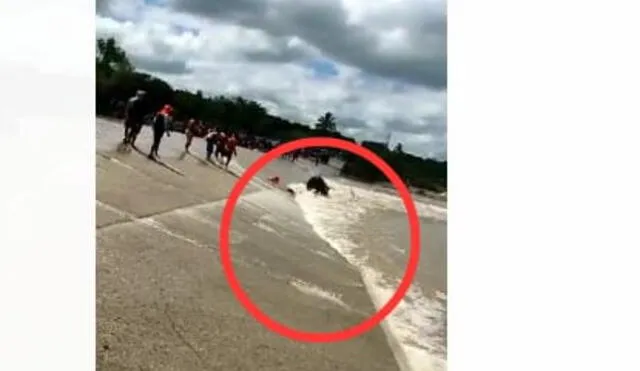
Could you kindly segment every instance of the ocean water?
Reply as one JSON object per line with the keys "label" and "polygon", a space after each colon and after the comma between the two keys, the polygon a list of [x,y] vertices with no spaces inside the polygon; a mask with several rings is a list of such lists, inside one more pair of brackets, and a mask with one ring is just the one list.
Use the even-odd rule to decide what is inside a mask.
{"label": "ocean water", "polygon": [[[364,185],[341,179],[335,179],[328,181],[333,189],[330,198],[319,197],[305,190],[303,183],[289,185],[297,192],[296,201],[316,233],[326,241],[352,264],[358,267],[369,294],[375,306],[380,309],[393,295],[403,275],[407,263],[409,246],[409,228],[403,204],[398,197],[369,189]],[[446,226],[447,210],[422,198],[416,205],[420,218],[422,236],[420,265],[412,286],[405,298],[382,324],[402,369],[414,371],[445,370],[447,353],[446,340],[446,308],[447,304],[446,285]]]}

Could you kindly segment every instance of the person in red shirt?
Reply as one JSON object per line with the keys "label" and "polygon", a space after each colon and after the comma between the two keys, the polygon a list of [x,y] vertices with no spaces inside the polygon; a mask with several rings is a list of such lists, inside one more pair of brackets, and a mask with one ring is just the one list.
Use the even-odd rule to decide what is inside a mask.
{"label": "person in red shirt", "polygon": [[227,168],[233,156],[236,155],[237,157],[237,152],[236,148],[238,143],[238,141],[235,135],[231,134],[224,142],[221,153],[221,157],[226,157],[225,168]]}
{"label": "person in red shirt", "polygon": [[220,159],[224,152],[224,147],[225,149],[227,139],[228,139],[226,134],[223,130],[219,130],[215,138],[215,152],[214,152],[216,160],[220,160]]}
{"label": "person in red shirt", "polygon": [[155,116],[153,120],[152,126],[153,132],[153,141],[148,158],[154,161],[158,156],[158,152],[161,140],[166,132],[166,136],[170,136],[170,127],[172,123],[174,111],[172,105],[166,104]]}

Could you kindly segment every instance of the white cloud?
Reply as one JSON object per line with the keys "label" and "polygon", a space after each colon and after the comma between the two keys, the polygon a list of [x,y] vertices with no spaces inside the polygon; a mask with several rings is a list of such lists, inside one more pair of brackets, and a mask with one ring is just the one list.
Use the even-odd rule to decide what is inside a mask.
{"label": "white cloud", "polygon": [[[422,84],[410,84],[404,81],[382,76],[353,64],[336,63],[337,75],[319,79],[310,66],[313,59],[337,60],[302,35],[275,35],[263,29],[248,26],[233,20],[214,20],[164,7],[144,5],[144,1],[112,0],[109,4],[99,0],[96,20],[98,37],[115,36],[138,67],[164,79],[176,87],[201,90],[209,94],[237,94],[260,101],[274,114],[309,124],[326,111],[332,111],[343,125],[343,132],[359,139],[383,140],[388,132],[395,129],[394,137],[404,142],[405,150],[421,155],[445,157],[446,147],[446,90],[434,90]],[[414,22],[410,6],[424,7],[414,0],[385,0],[370,7],[359,1],[343,0],[349,22],[364,25],[377,35],[377,48],[380,52],[414,54],[421,52],[410,49],[418,35],[410,33],[414,28],[402,28],[389,14]]]}

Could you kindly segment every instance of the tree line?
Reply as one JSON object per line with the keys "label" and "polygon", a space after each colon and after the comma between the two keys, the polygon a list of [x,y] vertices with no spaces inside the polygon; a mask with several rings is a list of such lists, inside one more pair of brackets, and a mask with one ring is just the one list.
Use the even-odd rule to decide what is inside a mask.
{"label": "tree line", "polygon": [[[401,144],[396,145],[395,149],[390,151],[385,143],[369,141],[363,141],[361,145],[375,153],[379,156],[411,187],[426,190],[437,193],[445,192],[447,188],[447,163],[431,159],[426,159],[404,152]],[[355,178],[361,181],[373,183],[374,182],[383,182],[387,181],[386,176],[371,163],[358,156],[351,154],[345,156],[345,162],[341,170],[341,174],[345,176]]]}
{"label": "tree line", "polygon": [[[240,96],[205,96],[202,91],[193,92],[185,90],[175,89],[167,82],[157,77],[136,70],[125,52],[114,38],[100,39],[96,40],[96,111],[98,115],[122,117],[125,103],[139,89],[147,92],[146,98],[150,111],[154,112],[167,103],[173,105],[176,122],[185,121],[191,118],[195,118],[209,125],[280,141],[288,141],[313,136],[328,136],[355,142],[354,138],[342,135],[337,128],[337,119],[331,112],[327,112],[318,118],[314,125],[307,125],[270,114],[260,103]],[[384,144],[373,142],[363,142],[362,144],[375,152],[388,162],[401,177],[414,186],[439,191],[446,189],[446,163],[422,158],[403,152],[401,145],[391,152]],[[384,175],[365,161],[353,156],[346,156],[342,171],[344,175],[371,182],[384,181]]]}

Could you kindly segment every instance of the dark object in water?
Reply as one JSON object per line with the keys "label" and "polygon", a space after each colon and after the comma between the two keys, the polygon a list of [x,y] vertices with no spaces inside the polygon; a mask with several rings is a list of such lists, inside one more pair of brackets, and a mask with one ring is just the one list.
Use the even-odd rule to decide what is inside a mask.
{"label": "dark object in water", "polygon": [[294,190],[290,188],[286,188],[286,190],[291,196],[295,196],[295,192]]}
{"label": "dark object in water", "polygon": [[313,190],[316,194],[320,194],[323,196],[328,196],[330,188],[321,176],[313,176],[308,180],[306,186],[308,191],[309,190]]}

